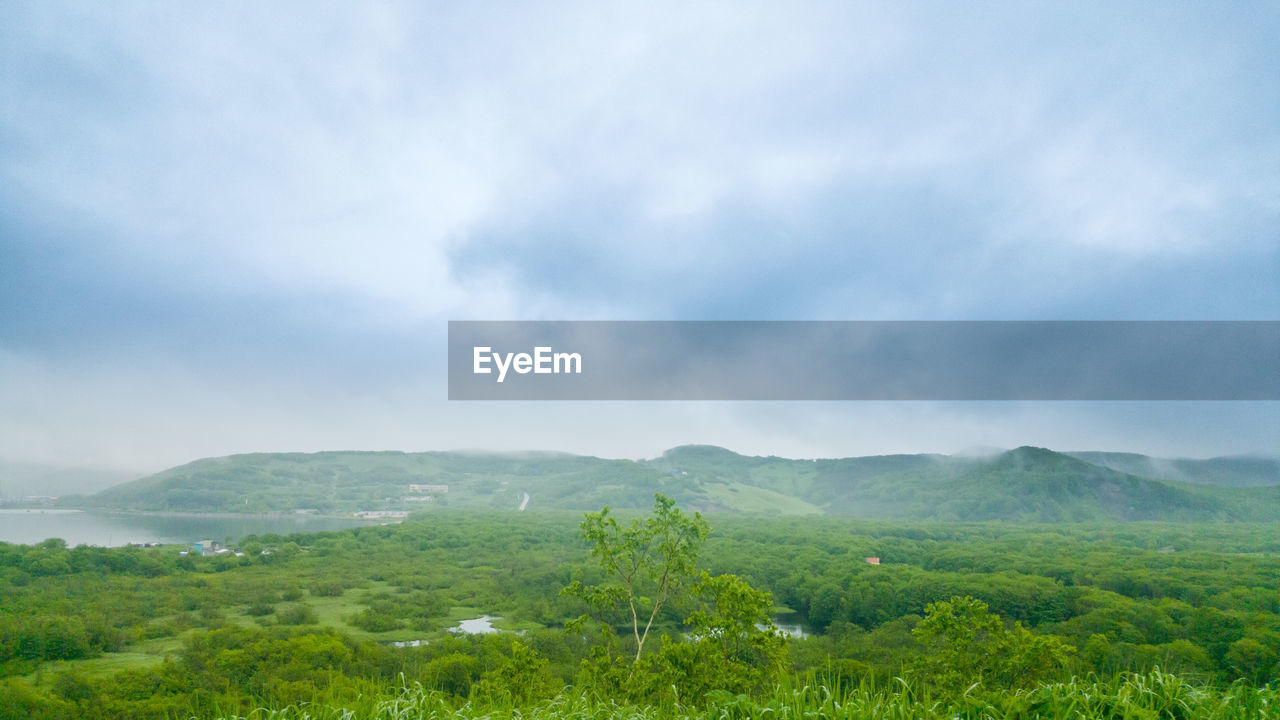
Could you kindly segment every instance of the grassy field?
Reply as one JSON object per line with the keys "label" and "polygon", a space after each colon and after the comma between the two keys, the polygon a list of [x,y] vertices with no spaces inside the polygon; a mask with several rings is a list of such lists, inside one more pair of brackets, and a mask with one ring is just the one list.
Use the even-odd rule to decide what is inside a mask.
{"label": "grassy field", "polygon": [[[628,705],[579,693],[564,693],[540,703],[520,705],[496,698],[458,703],[420,686],[404,687],[397,697],[339,707],[316,704],[257,709],[248,715],[255,720],[402,720],[425,718],[436,720],[730,720],[753,718],[780,720],[1078,720],[1084,718],[1092,720],[1280,720],[1280,689],[1233,686],[1224,690],[1194,686],[1174,676],[1157,671],[1102,680],[1087,678],[1037,687],[1032,690],[998,694],[968,693],[958,698],[935,698],[900,683],[883,689],[865,685],[847,689],[821,685],[781,686],[769,697],[757,700],[725,694],[705,698],[696,703],[677,703],[661,707]],[[240,720],[246,716],[228,715],[223,720]]]}
{"label": "grassy field", "polygon": [[738,483],[708,484],[702,488],[708,501],[744,512],[771,515],[775,514],[788,515],[821,515],[824,511],[818,506],[797,497],[789,496],[766,488]]}
{"label": "grassy field", "polygon": [[37,672],[26,676],[26,680],[34,684],[40,684],[53,679],[59,674],[71,671],[90,677],[107,677],[119,671],[148,667],[163,661],[166,653],[149,651],[138,648],[132,651],[105,654],[96,658],[70,661],[64,660],[52,661],[43,665]]}

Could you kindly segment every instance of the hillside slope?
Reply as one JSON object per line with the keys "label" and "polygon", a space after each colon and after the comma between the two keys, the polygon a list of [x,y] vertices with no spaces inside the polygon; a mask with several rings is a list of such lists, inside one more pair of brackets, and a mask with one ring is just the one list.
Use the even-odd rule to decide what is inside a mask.
{"label": "hillside slope", "polygon": [[823,514],[872,518],[927,520],[1065,522],[1116,520],[1280,520],[1280,487],[1215,487],[1144,478],[1046,449],[1025,447],[982,458],[936,455],[899,455],[812,460],[743,456],[715,446],[681,446],[649,461],[613,460],[553,453],[349,452],[254,454],[200,460],[103,491],[89,498],[70,499],[69,504],[125,510],[207,512],[294,512],[348,513],[365,510],[415,510],[457,508],[517,509],[528,492],[530,509],[591,510],[607,504],[620,509],[648,508],[656,491],[671,495],[686,507],[704,511],[773,514]]}
{"label": "hillside slope", "polygon": [[1041,448],[1024,447],[983,458],[934,455],[893,455],[810,461],[743,457],[720,448],[689,446],[671,450],[650,464],[678,473],[698,483],[732,483],[765,488],[797,498],[829,514],[859,517],[977,521],[994,520],[1044,522],[1113,520],[1256,520],[1280,518],[1280,492],[1275,488],[1213,488],[1139,477]]}

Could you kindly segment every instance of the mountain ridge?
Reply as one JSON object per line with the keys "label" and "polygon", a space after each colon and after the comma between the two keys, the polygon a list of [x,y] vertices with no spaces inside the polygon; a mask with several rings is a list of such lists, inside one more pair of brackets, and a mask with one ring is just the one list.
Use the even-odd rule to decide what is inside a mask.
{"label": "mountain ridge", "polygon": [[[1066,522],[1153,520],[1186,521],[1280,520],[1280,485],[1267,484],[1267,463],[1187,461],[1175,466],[1181,474],[1202,472],[1198,482],[1146,477],[1115,468],[1173,462],[1134,454],[1064,453],[1028,445],[987,456],[903,454],[805,460],[770,456],[746,456],[714,445],[683,445],[646,460],[619,460],[559,453],[527,452],[520,453],[364,451],[327,451],[316,453],[255,453],[200,459],[84,497],[65,498],[62,505],[122,510],[205,512],[317,512],[343,514],[360,511],[408,511],[451,508],[517,508],[527,491],[531,509],[591,510],[607,504],[619,509],[648,508],[656,491],[671,495],[684,506],[701,511],[771,514],[818,514],[891,519],[966,521]],[[1100,456],[1094,464],[1079,456]]]}

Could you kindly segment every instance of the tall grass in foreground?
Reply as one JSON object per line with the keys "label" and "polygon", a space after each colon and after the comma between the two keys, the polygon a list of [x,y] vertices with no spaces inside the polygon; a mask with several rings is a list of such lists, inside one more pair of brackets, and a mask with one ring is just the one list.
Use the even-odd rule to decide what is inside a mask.
{"label": "tall grass in foreground", "polygon": [[570,690],[554,698],[531,705],[519,706],[499,700],[458,703],[419,685],[402,688],[394,698],[361,701],[349,709],[312,703],[280,708],[260,708],[248,714],[247,720],[674,720],[744,720],[749,717],[776,720],[1006,720],[1020,719],[1075,720],[1079,718],[1127,720],[1280,720],[1280,688],[1258,688],[1237,684],[1224,689],[1192,685],[1176,676],[1158,671],[1103,679],[1079,678],[1064,683],[1046,684],[1031,690],[1002,693],[983,692],[974,687],[961,697],[948,700],[932,698],[901,681],[885,689],[865,684],[847,691],[819,686],[781,686],[769,697],[757,699],[725,694],[700,699],[696,707],[678,702],[659,707],[625,705]]}

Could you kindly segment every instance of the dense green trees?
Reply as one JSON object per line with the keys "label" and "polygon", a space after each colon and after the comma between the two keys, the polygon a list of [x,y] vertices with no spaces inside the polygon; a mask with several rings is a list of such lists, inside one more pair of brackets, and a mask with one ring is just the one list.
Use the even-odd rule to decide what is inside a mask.
{"label": "dense green trees", "polygon": [[680,642],[665,636],[662,649],[645,667],[650,697],[660,697],[669,690],[674,690],[678,697],[701,698],[714,691],[757,694],[770,686],[782,673],[786,659],[786,641],[768,617],[773,606],[770,594],[752,588],[738,576],[730,574],[712,576],[704,572],[693,591],[700,602],[698,608],[685,621],[690,630],[690,641]]}
{"label": "dense green trees", "polygon": [[966,595],[928,604],[925,616],[911,633],[924,647],[924,653],[917,663],[928,681],[948,693],[959,693],[975,686],[1021,689],[1029,688],[1047,680],[1060,678],[1070,666],[1076,648],[1056,637],[1034,635],[1017,621],[1007,628],[999,616],[990,613],[986,604]]}
{"label": "dense green trees", "polygon": [[[591,554],[579,513],[456,513],[388,526],[319,534],[252,538],[271,555],[210,558],[177,556],[177,548],[69,548],[61,543],[0,547],[0,694],[19,717],[141,718],[226,713],[314,698],[341,705],[389,694],[401,679],[444,694],[448,701],[537,702],[567,686],[649,702],[699,704],[723,691],[755,698],[793,674],[802,683],[887,686],[898,676],[935,697],[962,691],[980,680],[979,690],[1047,694],[1057,676],[1097,677],[1104,686],[1131,672],[1171,671],[1195,686],[1262,685],[1280,676],[1280,574],[1275,572],[1280,542],[1269,525],[1142,525],[1054,526],[910,524],[821,519],[715,518],[715,531],[696,547],[697,567],[672,585],[659,611],[654,576],[637,573],[635,624],[623,589],[615,606],[590,608],[614,642],[569,622],[586,609],[581,598],[558,594],[567,585],[620,588],[621,580]],[[620,539],[629,527],[659,549],[663,534],[649,531],[651,516],[611,511]],[[499,615],[497,635],[468,637],[448,632],[461,618]],[[809,633],[784,641],[769,624],[775,613]],[[636,634],[652,616],[651,629],[638,666]],[[391,641],[427,641],[415,647],[392,647]]]}

